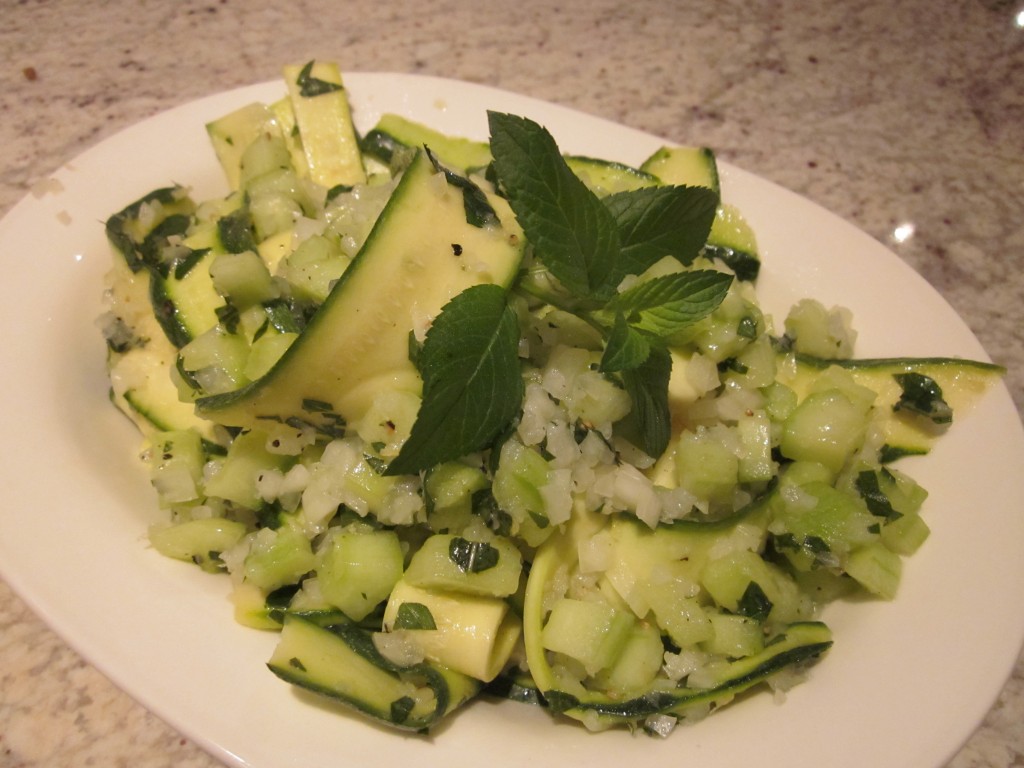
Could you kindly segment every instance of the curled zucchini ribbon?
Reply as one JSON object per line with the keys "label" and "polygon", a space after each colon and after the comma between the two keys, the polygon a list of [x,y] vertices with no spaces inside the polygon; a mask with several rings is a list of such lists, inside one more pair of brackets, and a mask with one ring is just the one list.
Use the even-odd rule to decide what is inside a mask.
{"label": "curled zucchini ribbon", "polygon": [[[832,633],[825,624],[815,621],[798,621],[789,624],[769,638],[761,651],[727,661],[715,670],[714,684],[690,687],[684,682],[672,683],[661,675],[644,690],[623,695],[621,691],[602,689],[596,678],[588,678],[581,687],[573,680],[567,684],[564,675],[553,665],[544,626],[550,621],[553,585],[578,565],[578,542],[597,531],[604,522],[592,516],[580,516],[564,532],[554,535],[540,547],[533,561],[526,588],[524,610],[524,636],[527,659],[533,683],[544,702],[553,710],[584,723],[589,728],[597,730],[624,724],[638,724],[655,715],[668,715],[683,719],[688,712],[725,705],[737,694],[767,680],[782,670],[812,663],[831,647]],[[665,528],[667,537],[690,538],[696,550],[714,539],[720,540],[740,523],[762,523],[767,505],[755,503],[731,518],[714,523]]]}
{"label": "curled zucchini ribbon", "polygon": [[298,616],[290,615],[285,618],[280,641],[267,666],[282,679],[301,687],[335,699],[393,727],[416,731],[428,729],[480,691],[481,683],[475,679],[437,664],[424,662],[403,668],[385,659],[374,647],[370,631],[353,625],[342,625],[326,628]]}

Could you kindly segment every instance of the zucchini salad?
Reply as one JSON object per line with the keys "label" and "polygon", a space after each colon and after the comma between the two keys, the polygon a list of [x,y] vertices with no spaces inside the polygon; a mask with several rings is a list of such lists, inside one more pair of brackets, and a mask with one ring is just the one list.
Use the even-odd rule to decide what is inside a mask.
{"label": "zucchini salad", "polygon": [[100,324],[106,341],[112,401],[142,432],[142,458],[166,521],[148,533],[153,549],[230,579],[235,620],[280,635],[267,667],[282,680],[343,702],[364,717],[401,729],[423,732],[477,696],[500,696],[534,704],[595,731],[621,726],[666,737],[678,723],[697,721],[752,688],[785,691],[802,680],[834,642],[820,611],[833,600],[895,597],[903,561],[928,539],[926,491],[897,466],[901,457],[925,454],[962,410],[1004,373],[996,364],[950,358],[856,358],[853,319],[847,310],[803,298],[777,323],[759,307],[756,288],[762,258],[744,214],[721,198],[715,156],[707,148],[664,146],[638,167],[563,152],[547,129],[525,116],[488,111],[489,141],[450,136],[392,113],[369,130],[357,132],[338,65],[316,61],[285,67],[280,101],[247,105],[206,125],[230,193],[196,201],[183,186],[162,186],[110,216],[105,228],[114,253]]}

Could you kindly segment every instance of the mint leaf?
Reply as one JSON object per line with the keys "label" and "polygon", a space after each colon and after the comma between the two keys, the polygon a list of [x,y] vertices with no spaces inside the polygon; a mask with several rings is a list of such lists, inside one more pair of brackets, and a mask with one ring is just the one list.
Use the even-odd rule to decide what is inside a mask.
{"label": "mint leaf", "polygon": [[607,303],[605,311],[623,314],[632,328],[664,338],[707,316],[719,306],[725,297],[733,279],[731,275],[713,270],[697,270],[673,273],[640,283],[619,294]]}
{"label": "mint leaf", "polygon": [[605,300],[613,295],[622,275],[618,262],[620,245],[614,216],[601,200],[570,170],[550,133],[540,125],[526,118],[489,111],[490,146],[499,182],[527,238],[533,245],[537,256],[563,286],[579,298]]}
{"label": "mint leaf", "polygon": [[415,473],[442,462],[455,459],[486,447],[518,413],[523,396],[523,385],[518,358],[519,326],[516,314],[507,304],[505,290],[497,285],[484,284],[468,288],[452,299],[435,319],[426,337],[419,359],[423,385],[423,400],[410,436],[384,474],[390,475]]}
{"label": "mint leaf", "polygon": [[667,349],[653,346],[647,359],[639,367],[622,371],[619,375],[632,402],[632,410],[622,424],[622,434],[649,456],[658,457],[666,450],[671,436],[671,416],[668,403],[668,387],[672,366],[671,356]]}
{"label": "mint leaf", "polygon": [[615,218],[621,242],[620,268],[624,274],[640,274],[663,257],[672,256],[686,266],[692,262],[706,242],[716,213],[718,196],[711,190],[703,187],[663,186],[645,188],[613,194],[603,201]]}
{"label": "mint leaf", "polygon": [[651,347],[649,341],[639,332],[630,326],[622,314],[616,314],[615,323],[607,339],[600,366],[602,371],[613,372],[638,368],[649,356]]}

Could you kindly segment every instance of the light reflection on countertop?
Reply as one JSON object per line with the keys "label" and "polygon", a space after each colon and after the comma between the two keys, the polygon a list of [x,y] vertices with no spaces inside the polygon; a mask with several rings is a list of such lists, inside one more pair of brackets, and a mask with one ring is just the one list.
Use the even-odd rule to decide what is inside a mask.
{"label": "light reflection on countertop", "polygon": [[892,239],[897,243],[903,244],[909,240],[914,235],[916,227],[912,222],[903,222],[896,226],[892,233]]}

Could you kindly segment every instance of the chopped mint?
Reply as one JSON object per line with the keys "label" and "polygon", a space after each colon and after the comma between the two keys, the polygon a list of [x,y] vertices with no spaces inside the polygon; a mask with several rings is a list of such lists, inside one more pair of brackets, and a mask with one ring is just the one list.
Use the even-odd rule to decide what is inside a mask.
{"label": "chopped mint", "polygon": [[401,629],[412,630],[433,630],[437,628],[434,618],[429,608],[421,603],[406,602],[401,604],[398,608],[393,628],[397,630]]}
{"label": "chopped mint", "polygon": [[452,562],[462,571],[468,573],[478,573],[496,567],[501,556],[499,550],[487,542],[471,541],[461,537],[454,537],[451,541],[449,548],[449,556]]}
{"label": "chopped mint", "polygon": [[314,65],[314,59],[304,65],[296,79],[296,83],[299,87],[299,92],[302,97],[309,98],[337,91],[343,90],[343,86],[339,84],[326,81],[312,76],[311,72]]}
{"label": "chopped mint", "polygon": [[952,409],[944,399],[942,391],[938,383],[926,375],[914,372],[910,372],[894,375],[903,392],[898,401],[892,408],[897,411],[903,410],[922,415],[936,424],[942,425],[951,423],[953,418]]}

